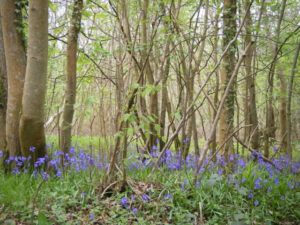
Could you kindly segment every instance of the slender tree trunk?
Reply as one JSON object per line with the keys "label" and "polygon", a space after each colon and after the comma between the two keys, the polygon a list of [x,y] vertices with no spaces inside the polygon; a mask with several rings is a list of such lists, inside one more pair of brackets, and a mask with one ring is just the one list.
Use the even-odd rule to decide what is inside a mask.
{"label": "slender tree trunk", "polygon": [[264,146],[264,155],[269,158],[269,150],[271,138],[275,138],[276,127],[275,124],[275,120],[273,104],[273,92],[274,76],[278,59],[278,55],[277,57],[280,37],[280,30],[285,10],[287,0],[283,0],[281,7],[280,15],[277,23],[275,44],[273,58],[268,76],[268,85],[266,98],[266,123],[264,137],[265,141]]}
{"label": "slender tree trunk", "polygon": [[7,110],[6,115],[6,140],[7,144],[6,148],[10,156],[21,155],[20,143],[19,138],[19,125],[23,91],[24,82],[26,66],[26,58],[24,41],[24,37],[22,31],[22,20],[21,9],[17,7],[17,0],[5,0],[0,3],[2,22],[2,26],[4,45],[6,61],[7,75],[8,89]]}
{"label": "slender tree trunk", "polygon": [[[150,85],[155,85],[155,82],[153,72],[150,63],[148,55],[149,44],[148,39],[148,31],[147,27],[148,21],[148,16],[149,0],[143,0],[142,7],[142,14],[141,39],[143,47],[142,55],[141,60],[142,58],[142,62],[141,65],[145,65],[145,69],[144,72],[146,75],[147,80]],[[158,96],[156,91],[155,93],[151,93],[150,97],[149,106],[149,111],[154,120],[155,121],[150,123],[149,129],[150,135],[149,133],[148,147],[149,149],[153,146],[155,145],[157,137],[157,132],[155,129],[155,124],[159,124],[158,121]]]}
{"label": "slender tree trunk", "polygon": [[67,82],[65,92],[65,98],[61,129],[60,147],[63,152],[68,152],[71,146],[72,125],[74,113],[74,107],[76,100],[76,75],[77,63],[78,35],[79,37],[81,19],[83,4],[83,0],[75,0],[74,3],[70,26],[68,35],[67,54],[67,76],[66,74]]}
{"label": "slender tree trunk", "polygon": [[6,119],[7,99],[7,75],[5,57],[5,53],[4,46],[2,29],[1,24],[2,24],[1,17],[0,18],[0,150],[4,150],[6,147],[6,134],[5,130],[6,126]]}
{"label": "slender tree trunk", "polygon": [[279,111],[280,129],[280,145],[281,150],[286,151],[287,147],[287,103],[287,91],[286,78],[284,74],[283,68],[279,67],[278,70],[278,74],[280,82],[280,107]]}
{"label": "slender tree trunk", "polygon": [[[233,147],[233,142],[232,137],[227,141],[228,136],[232,134],[234,125],[234,107],[236,91],[236,82],[234,82],[230,89],[225,101],[224,107],[221,114],[220,119],[220,129],[219,133],[220,139],[220,143],[224,143],[227,142],[222,149],[222,153],[226,158]],[[233,40],[236,34],[236,0],[224,0],[223,17],[223,49],[225,49],[229,42]],[[221,78],[221,88],[223,94],[233,73],[234,67],[236,63],[235,53],[236,51],[236,43],[234,43],[225,55],[222,63],[221,72],[220,70]]]}
{"label": "slender tree trunk", "polygon": [[28,156],[30,154],[29,149],[31,146],[35,147],[35,152],[32,159],[34,160],[38,157],[44,157],[46,152],[45,145],[44,120],[44,108],[46,92],[47,74],[48,46],[48,0],[29,0],[29,27],[28,50],[27,54],[28,58],[26,72],[26,77],[24,87],[24,93],[22,101],[22,113],[20,123],[20,139],[22,152],[24,156]]}
{"label": "slender tree trunk", "polygon": [[291,106],[293,90],[294,80],[297,69],[297,65],[299,56],[300,48],[300,42],[299,42],[295,53],[293,63],[290,77],[288,87],[288,92],[287,111],[287,153],[291,159],[292,157],[292,133],[291,135],[292,130],[291,111]]}
{"label": "slender tree trunk", "polygon": [[[259,148],[259,134],[256,103],[255,80],[255,76],[252,70],[252,64],[255,45],[253,45],[249,50],[245,57],[245,61],[246,83],[246,88],[248,91],[246,96],[245,113],[245,121],[246,125],[251,125],[250,127],[246,126],[245,141],[248,141],[251,137],[251,146],[254,150]],[[251,12],[248,8],[250,4],[250,0],[247,0],[244,7],[246,12],[245,21],[246,34],[245,37],[245,46],[252,42],[252,32],[251,34],[252,26],[252,21]]]}
{"label": "slender tree trunk", "polygon": [[[219,39],[218,35],[219,29],[218,25],[219,23],[219,14],[217,11],[214,18],[215,19],[214,34],[214,39],[213,46],[214,50],[213,55],[213,60],[215,64],[218,62],[218,45]],[[219,100],[219,71],[218,69],[215,73],[215,77],[216,81],[215,86],[214,100],[213,105],[214,105],[213,114],[213,120],[215,119],[217,111],[215,110],[218,108]],[[214,130],[212,138],[211,147],[213,154],[216,152],[217,146],[217,134],[216,130]]]}

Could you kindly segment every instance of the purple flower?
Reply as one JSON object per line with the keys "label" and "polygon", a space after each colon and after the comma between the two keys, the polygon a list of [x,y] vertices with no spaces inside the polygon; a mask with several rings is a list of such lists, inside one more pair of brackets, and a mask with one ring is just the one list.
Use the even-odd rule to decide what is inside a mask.
{"label": "purple flower", "polygon": [[145,203],[146,202],[150,201],[150,197],[146,194],[144,194],[142,195],[142,199]]}
{"label": "purple flower", "polygon": [[167,200],[172,199],[172,195],[168,193],[169,194],[165,194],[164,196],[164,200]]}
{"label": "purple flower", "polygon": [[49,174],[46,172],[42,172],[41,175],[43,180],[46,181],[49,179]]}
{"label": "purple flower", "polygon": [[89,218],[90,222],[91,221],[95,219],[95,217],[94,213],[90,213]]}
{"label": "purple flower", "polygon": [[73,147],[71,147],[69,153],[71,154],[75,154],[75,148]]}
{"label": "purple flower", "polygon": [[261,189],[262,187],[260,183],[261,183],[262,179],[261,178],[257,178],[255,181],[254,185],[254,189]]}
{"label": "purple flower", "polygon": [[257,199],[256,201],[255,199],[254,204],[255,207],[259,205],[259,201]]}
{"label": "purple flower", "polygon": [[219,169],[218,171],[218,175],[221,176],[223,173],[223,169]]}
{"label": "purple flower", "polygon": [[244,177],[242,177],[241,183],[245,183],[246,182],[246,178]]}
{"label": "purple flower", "polygon": [[252,199],[254,196],[252,192],[251,191],[248,195],[248,199]]}
{"label": "purple flower", "polygon": [[120,202],[123,208],[124,206],[124,208],[128,207],[128,205],[129,203],[127,198],[125,197],[124,196],[121,200],[121,202]]}
{"label": "purple flower", "polygon": [[19,169],[20,168],[17,167],[13,168],[12,173],[15,175],[21,174],[20,173]]}
{"label": "purple flower", "polygon": [[239,159],[238,162],[239,166],[243,168],[247,165],[246,164],[243,159]]}
{"label": "purple flower", "polygon": [[29,149],[30,152],[34,153],[36,149],[34,146],[30,146]]}
{"label": "purple flower", "polygon": [[136,197],[135,195],[131,195],[131,202],[134,202]]}
{"label": "purple flower", "polygon": [[274,180],[274,184],[277,185],[279,185],[279,178],[277,176]]}
{"label": "purple flower", "polygon": [[37,168],[44,164],[46,159],[47,158],[45,158],[41,157],[43,158],[38,158],[36,162],[34,163],[34,167]]}
{"label": "purple flower", "polygon": [[59,170],[57,170],[56,175],[56,177],[62,177],[62,172]]}
{"label": "purple flower", "polygon": [[2,158],[4,154],[2,150],[0,150],[0,158]]}
{"label": "purple flower", "polygon": [[137,208],[133,208],[132,211],[134,215],[136,215],[138,211],[138,209]]}

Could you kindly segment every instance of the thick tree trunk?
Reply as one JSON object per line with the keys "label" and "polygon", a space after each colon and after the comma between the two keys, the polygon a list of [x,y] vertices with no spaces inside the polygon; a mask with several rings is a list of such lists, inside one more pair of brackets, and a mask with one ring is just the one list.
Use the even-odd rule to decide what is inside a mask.
{"label": "thick tree trunk", "polygon": [[2,29],[1,24],[2,24],[1,17],[0,18],[0,150],[4,150],[6,147],[6,134],[5,130],[6,126],[6,119],[7,99],[7,75],[5,57],[5,53],[4,46]]}
{"label": "thick tree trunk", "polygon": [[48,46],[48,0],[29,0],[29,27],[28,50],[27,54],[28,58],[26,71],[26,75],[24,87],[24,93],[22,103],[22,113],[20,123],[20,139],[22,152],[24,156],[28,156],[30,153],[29,149],[31,146],[36,148],[32,159],[36,161],[36,158],[45,156],[46,151],[45,146],[44,119],[44,108],[46,92],[47,74]]}
{"label": "thick tree trunk", "polygon": [[60,149],[65,152],[68,152],[71,146],[72,125],[74,113],[74,107],[76,100],[76,73],[78,41],[78,37],[80,30],[81,17],[83,5],[83,0],[75,0],[74,3],[73,9],[68,36],[67,53],[67,66],[66,83],[67,81],[65,92],[65,98],[63,114],[61,127],[60,140]]}
{"label": "thick tree trunk", "polygon": [[24,39],[21,26],[22,20],[21,9],[16,6],[18,1],[14,0],[5,0],[0,2],[2,21],[2,25],[4,45],[5,52],[7,73],[8,91],[7,107],[6,118],[6,140],[7,144],[6,148],[10,156],[21,155],[20,143],[19,138],[19,125],[23,91],[24,82],[26,66],[26,56],[25,52]]}
{"label": "thick tree trunk", "polygon": [[[227,157],[230,151],[233,147],[233,141],[231,137],[228,141],[227,138],[232,134],[234,125],[234,107],[236,91],[236,87],[235,81],[229,91],[229,93],[225,101],[224,107],[221,114],[220,119],[220,125],[219,136],[220,144],[226,143],[222,149],[222,153]],[[223,17],[223,49],[225,49],[229,42],[233,40],[236,34],[236,0],[224,0]],[[220,72],[221,78],[221,90],[223,94],[225,90],[232,75],[236,61],[235,55],[236,49],[236,42],[230,46],[230,48],[226,54],[225,54]]]}

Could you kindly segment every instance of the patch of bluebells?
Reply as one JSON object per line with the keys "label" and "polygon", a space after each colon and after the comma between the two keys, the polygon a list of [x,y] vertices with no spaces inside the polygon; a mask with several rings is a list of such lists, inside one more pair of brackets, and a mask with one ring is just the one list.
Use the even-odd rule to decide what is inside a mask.
{"label": "patch of bluebells", "polygon": [[[11,156],[3,162],[7,165],[12,165],[11,174],[18,175],[22,173],[28,173],[30,170],[34,178],[40,177],[46,181],[52,176],[59,178],[63,177],[63,172],[66,168],[69,170],[78,172],[86,170],[95,168],[99,170],[106,170],[108,167],[108,163],[100,161],[100,157],[95,157],[90,154],[86,154],[82,149],[77,154],[74,148],[71,148],[69,152],[65,154],[59,150],[54,152],[51,157],[47,156],[38,158],[35,162],[32,162],[32,157],[30,156],[26,157],[22,156]],[[28,150],[32,153],[35,153],[35,148],[33,146]],[[0,162],[4,155],[3,151],[0,151]]]}

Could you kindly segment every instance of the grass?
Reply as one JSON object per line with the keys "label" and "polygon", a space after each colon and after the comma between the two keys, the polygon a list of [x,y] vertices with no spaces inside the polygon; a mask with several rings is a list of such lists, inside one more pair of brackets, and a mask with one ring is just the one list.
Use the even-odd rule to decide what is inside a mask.
{"label": "grass", "polygon": [[[89,154],[78,151],[72,157],[78,161],[63,168],[56,168],[63,172],[58,177],[56,169],[46,170],[42,165],[37,172],[41,175],[35,175],[22,169],[19,174],[5,174],[0,169],[0,224],[115,224],[198,224],[249,224],[300,224],[300,175],[292,173],[289,162],[282,158],[274,161],[278,170],[260,160],[247,162],[242,158],[234,155],[229,166],[221,157],[217,162],[207,165],[207,169],[201,172],[196,185],[193,184],[194,171],[193,166],[194,162],[191,157],[185,165],[180,163],[176,154],[169,152],[165,159],[165,165],[154,172],[151,167],[138,160],[139,155],[131,154],[127,160],[129,185],[126,190],[101,198],[101,193],[98,189],[105,170],[105,162],[100,159],[92,161]],[[49,175],[46,179],[42,176],[45,171]],[[293,164],[298,168],[300,164]]]}

